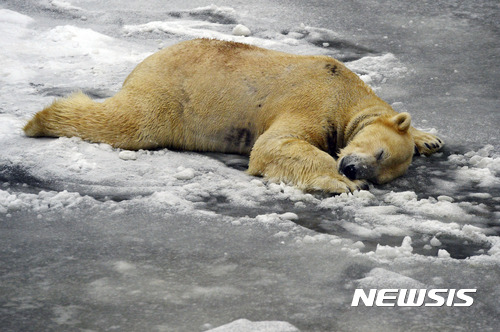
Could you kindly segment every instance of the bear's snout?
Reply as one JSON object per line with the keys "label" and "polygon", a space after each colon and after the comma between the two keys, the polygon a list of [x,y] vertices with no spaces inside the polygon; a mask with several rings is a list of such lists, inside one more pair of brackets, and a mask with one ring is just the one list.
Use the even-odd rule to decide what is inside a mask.
{"label": "bear's snout", "polygon": [[347,156],[343,158],[342,158],[340,162],[339,170],[341,174],[343,174],[348,178],[351,180],[355,180],[356,178],[357,170],[355,162],[352,157],[353,156]]}
{"label": "bear's snout", "polygon": [[357,171],[355,165],[348,165],[343,169],[342,173],[346,176],[351,180],[355,180],[356,179],[356,175]]}
{"label": "bear's snout", "polygon": [[355,155],[347,155],[340,160],[339,167],[339,172],[344,175],[350,180],[371,179],[374,175],[374,167],[370,167],[365,159],[359,156]]}

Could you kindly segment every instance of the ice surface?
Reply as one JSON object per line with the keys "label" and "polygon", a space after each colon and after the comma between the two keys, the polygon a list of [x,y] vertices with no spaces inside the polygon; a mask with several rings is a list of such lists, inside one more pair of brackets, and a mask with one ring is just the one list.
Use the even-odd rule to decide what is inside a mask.
{"label": "ice surface", "polygon": [[[44,330],[200,331],[205,330],[289,330],[312,331],[495,330],[499,326],[500,204],[500,148],[498,132],[498,84],[493,71],[498,40],[490,13],[497,10],[493,1],[465,4],[451,1],[438,5],[391,1],[387,6],[356,6],[350,3],[294,2],[286,6],[274,1],[230,3],[226,1],[150,2],[147,8],[135,1],[53,1],[6,1],[0,5],[0,235],[0,328],[7,331]],[[160,150],[133,152],[71,138],[28,139],[21,131],[26,120],[53,100],[80,89],[99,100],[113,95],[135,65],[157,49],[196,36],[238,41],[298,54],[326,54],[342,60],[399,111],[411,111],[416,126],[440,135],[447,141],[444,151],[431,157],[416,157],[407,175],[389,184],[335,197],[306,194],[285,184],[270,183],[244,174],[248,157]],[[478,288],[472,308],[350,308],[354,288],[434,288]],[[249,37],[233,35],[233,30],[241,24],[252,31]]]}

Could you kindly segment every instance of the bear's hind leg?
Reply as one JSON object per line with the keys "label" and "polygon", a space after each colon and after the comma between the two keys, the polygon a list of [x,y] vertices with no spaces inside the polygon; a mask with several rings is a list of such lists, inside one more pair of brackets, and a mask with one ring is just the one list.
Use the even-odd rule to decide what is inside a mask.
{"label": "bear's hind leg", "polygon": [[424,132],[414,128],[415,127],[410,127],[410,133],[413,137],[415,145],[415,155],[429,155],[434,153],[440,150],[444,146],[444,142],[438,137],[432,134]]}

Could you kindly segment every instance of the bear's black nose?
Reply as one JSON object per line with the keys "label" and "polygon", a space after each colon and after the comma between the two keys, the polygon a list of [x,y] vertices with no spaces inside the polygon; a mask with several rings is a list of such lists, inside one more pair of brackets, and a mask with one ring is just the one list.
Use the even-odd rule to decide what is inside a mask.
{"label": "bear's black nose", "polygon": [[355,165],[351,164],[350,164],[343,167],[342,172],[345,176],[351,180],[355,180],[357,171]]}

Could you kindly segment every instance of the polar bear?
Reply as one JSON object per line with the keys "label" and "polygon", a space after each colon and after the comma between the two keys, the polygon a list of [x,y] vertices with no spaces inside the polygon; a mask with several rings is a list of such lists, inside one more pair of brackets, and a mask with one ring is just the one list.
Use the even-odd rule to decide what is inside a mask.
{"label": "polar bear", "polygon": [[27,136],[77,136],[92,142],[103,142],[122,149],[138,149],[171,148],[179,150],[212,151],[250,155],[248,174],[262,176],[272,181],[284,181],[306,191],[321,191],[331,193],[349,192],[366,186],[366,181],[384,183],[404,174],[411,162],[414,152],[428,155],[440,149],[444,144],[438,137],[412,128],[409,113],[398,113],[376,95],[363,81],[340,62],[328,56],[306,56],[289,54],[240,43],[208,39],[196,39],[171,46],[148,57],[134,69],[117,94],[99,104],[80,92],[59,100],[36,114],[23,128]]}

